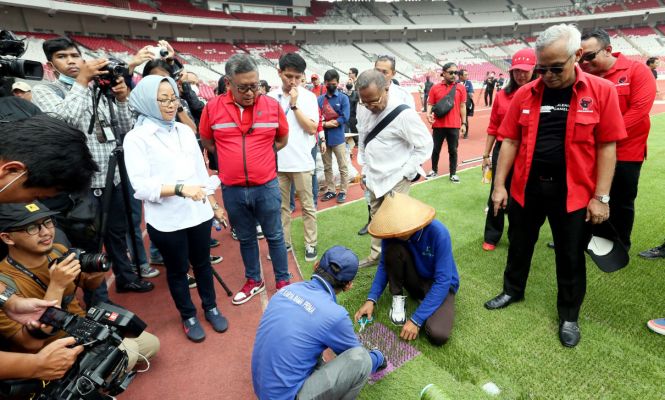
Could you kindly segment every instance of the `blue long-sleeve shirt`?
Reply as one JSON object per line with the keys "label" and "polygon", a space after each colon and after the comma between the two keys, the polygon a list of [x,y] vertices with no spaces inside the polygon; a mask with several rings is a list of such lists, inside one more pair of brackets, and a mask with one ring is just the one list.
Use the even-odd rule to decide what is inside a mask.
{"label": "blue long-sleeve shirt", "polygon": [[[456,293],[459,287],[459,277],[453,255],[450,235],[446,227],[439,220],[435,220],[421,230],[413,234],[407,242],[409,250],[412,255],[417,272],[420,277],[434,280],[431,288],[410,319],[414,323],[420,327],[442,304],[450,291]],[[382,244],[382,252],[376,274],[367,299],[376,303],[387,285],[388,277],[385,268],[384,254],[387,245],[400,239],[383,239]]]}
{"label": "blue long-sleeve shirt", "polygon": [[323,109],[325,99],[328,99],[328,102],[338,115],[337,121],[340,126],[333,128],[324,128],[326,143],[329,146],[336,146],[345,142],[345,138],[344,125],[348,122],[350,115],[350,103],[347,95],[337,90],[333,95],[325,94],[318,97],[318,104],[320,109]]}
{"label": "blue long-sleeve shirt", "polygon": [[[311,375],[322,352],[329,347],[337,354],[358,346],[362,346],[354,332],[353,324],[346,309],[336,303],[336,295],[331,286],[317,275],[313,275],[311,280],[292,284],[277,292],[271,299],[262,317],[257,332],[252,357],[252,377],[255,394],[262,400],[294,399],[307,378]],[[372,361],[372,371],[376,371],[382,360],[370,354]]]}
{"label": "blue long-sleeve shirt", "polygon": [[473,94],[474,92],[473,84],[470,80],[466,80],[464,83],[464,85],[466,89],[467,94]]}

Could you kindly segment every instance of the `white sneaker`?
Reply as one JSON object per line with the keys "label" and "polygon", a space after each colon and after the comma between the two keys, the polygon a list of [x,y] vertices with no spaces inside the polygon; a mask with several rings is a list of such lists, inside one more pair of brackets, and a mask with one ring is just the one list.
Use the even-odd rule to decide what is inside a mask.
{"label": "white sneaker", "polygon": [[453,183],[459,183],[460,181],[459,177],[456,175],[451,175],[450,177],[450,181]]}
{"label": "white sneaker", "polygon": [[406,321],[406,300],[407,296],[399,295],[394,295],[392,301],[392,305],[389,314],[389,316],[393,324],[400,326],[404,325]]}

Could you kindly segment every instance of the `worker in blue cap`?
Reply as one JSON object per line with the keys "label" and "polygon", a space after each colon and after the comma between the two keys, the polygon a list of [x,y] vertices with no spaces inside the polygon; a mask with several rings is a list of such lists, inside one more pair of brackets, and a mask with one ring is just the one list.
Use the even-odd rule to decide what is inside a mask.
{"label": "worker in blue cap", "polygon": [[[366,382],[370,373],[384,368],[388,364],[380,350],[367,350],[360,343],[354,331],[353,324],[346,309],[336,303],[338,293],[351,290],[358,268],[358,257],[350,250],[340,246],[334,246],[326,251],[315,267],[311,280],[292,284],[281,289],[272,297],[262,317],[257,332],[252,357],[252,376],[255,393],[260,400],[302,399],[355,399]],[[326,363],[322,361],[322,354],[328,347],[336,354],[336,358]]]}

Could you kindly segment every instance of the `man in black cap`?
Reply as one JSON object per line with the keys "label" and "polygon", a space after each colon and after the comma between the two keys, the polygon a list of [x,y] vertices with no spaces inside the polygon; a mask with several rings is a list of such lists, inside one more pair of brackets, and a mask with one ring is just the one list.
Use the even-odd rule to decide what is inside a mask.
{"label": "man in black cap", "polygon": [[[271,299],[262,317],[257,331],[252,358],[252,374],[255,393],[259,399],[350,399],[355,398],[367,381],[369,374],[387,366],[383,354],[377,350],[369,351],[363,347],[354,333],[353,324],[345,308],[337,304],[336,294],[351,289],[358,267],[358,257],[350,250],[340,246],[334,246],[326,251],[315,265],[311,281],[294,283],[279,290]],[[324,365],[321,361],[323,351],[329,348],[338,356]]]}
{"label": "man in black cap", "polygon": [[[86,316],[75,295],[78,286],[90,289],[97,287],[105,277],[105,272],[83,272],[80,264],[75,254],[68,254],[63,260],[57,260],[67,253],[67,248],[59,244],[54,244],[55,226],[53,215],[58,214],[38,202],[26,203],[0,204],[0,240],[8,249],[8,255],[0,263],[0,281],[24,297],[42,298],[46,300],[55,300],[58,306],[70,313]],[[62,333],[52,331],[52,328],[44,328],[26,327],[0,314],[0,336],[8,340],[14,348],[30,352],[37,351],[50,342],[62,336]],[[144,359],[150,359],[159,350],[159,340],[153,335],[145,331],[135,339],[125,338],[119,348],[126,351],[129,358],[127,369],[132,369],[140,356]]]}

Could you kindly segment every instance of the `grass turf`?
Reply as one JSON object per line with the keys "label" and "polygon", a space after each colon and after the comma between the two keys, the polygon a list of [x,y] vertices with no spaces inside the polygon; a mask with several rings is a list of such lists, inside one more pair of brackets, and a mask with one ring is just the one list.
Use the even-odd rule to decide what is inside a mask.
{"label": "grass turf", "polygon": [[[542,228],[534,256],[524,301],[506,309],[491,312],[484,309],[483,303],[500,292],[507,251],[506,235],[493,253],[481,250],[488,186],[480,183],[480,169],[474,168],[460,173],[461,183],[453,186],[446,177],[414,186],[411,195],[436,207],[438,217],[450,230],[455,258],[460,276],[460,290],[457,297],[455,326],[451,340],[441,348],[432,347],[422,335],[413,344],[423,353],[375,384],[366,386],[361,393],[360,399],[415,399],[426,383],[435,383],[452,399],[474,399],[486,397],[480,387],[487,382],[494,382],[501,390],[500,399],[642,399],[663,398],[662,386],[665,381],[665,370],[660,363],[665,359],[665,338],[650,332],[645,324],[648,319],[665,316],[663,288],[665,281],[665,260],[644,260],[636,255],[640,251],[661,244],[665,236],[665,224],[662,182],[665,175],[665,126],[665,114],[653,118],[649,146],[649,158],[643,165],[637,202],[630,265],[623,270],[610,274],[602,273],[587,256],[587,292],[579,320],[582,333],[581,343],[572,349],[562,347],[557,338],[556,285],[553,251],[544,245],[552,238],[547,222]],[[367,219],[367,208],[363,200],[318,214],[319,253],[336,244],[348,246],[363,259],[369,252],[369,236],[361,237],[355,234]],[[339,301],[352,315],[363,302],[371,284],[375,268],[359,271],[352,290],[339,296]],[[311,275],[313,264],[305,262],[301,220],[296,220],[292,229],[296,254],[305,278]],[[383,295],[374,317],[396,332],[400,332],[388,321],[389,295]],[[415,301],[408,303],[408,312],[415,310]]]}

